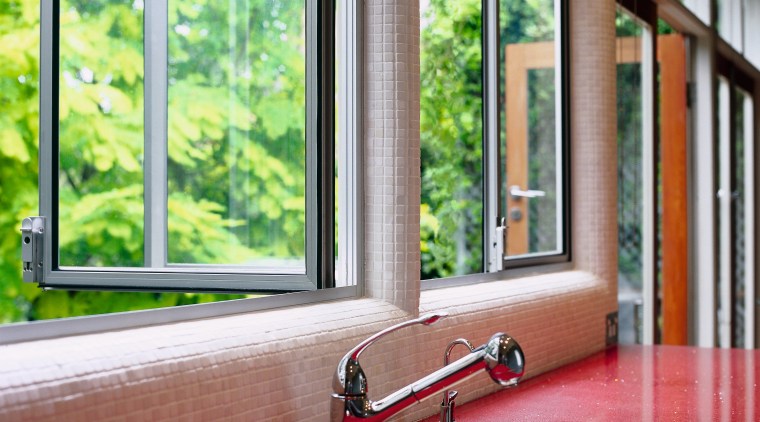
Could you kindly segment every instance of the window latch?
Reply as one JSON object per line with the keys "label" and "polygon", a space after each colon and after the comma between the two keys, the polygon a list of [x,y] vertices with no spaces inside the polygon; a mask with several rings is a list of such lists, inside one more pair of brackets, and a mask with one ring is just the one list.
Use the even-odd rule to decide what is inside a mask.
{"label": "window latch", "polygon": [[24,282],[34,282],[38,283],[42,282],[43,268],[43,250],[45,223],[45,217],[36,216],[24,218],[22,222],[21,232],[22,260],[22,273]]}
{"label": "window latch", "polygon": [[490,272],[502,271],[504,268],[504,264],[506,241],[506,233],[507,231],[506,218],[501,217],[496,227],[492,252],[492,256],[489,268]]}

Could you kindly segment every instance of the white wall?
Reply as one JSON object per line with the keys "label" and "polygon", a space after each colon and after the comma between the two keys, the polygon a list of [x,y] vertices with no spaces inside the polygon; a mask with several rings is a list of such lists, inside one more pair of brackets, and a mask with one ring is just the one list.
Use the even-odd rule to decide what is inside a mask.
{"label": "white wall", "polygon": [[[572,30],[572,253],[575,270],[419,293],[419,21],[417,0],[366,0],[365,73],[366,250],[365,271],[367,297],[174,324],[0,346],[0,420],[172,420],[189,418],[203,420],[328,420],[332,376],[339,358],[360,340],[389,325],[426,310],[447,310],[453,316],[430,327],[412,328],[389,337],[362,356],[372,397],[377,399],[440,366],[445,345],[455,337],[466,337],[478,346],[496,331],[507,331],[519,341],[525,352],[529,377],[604,349],[606,314],[616,310],[616,150],[614,0],[575,0],[571,3]],[[459,386],[460,403],[486,394],[498,388],[484,375]],[[415,420],[438,412],[438,400],[429,400],[407,411],[398,419]]]}

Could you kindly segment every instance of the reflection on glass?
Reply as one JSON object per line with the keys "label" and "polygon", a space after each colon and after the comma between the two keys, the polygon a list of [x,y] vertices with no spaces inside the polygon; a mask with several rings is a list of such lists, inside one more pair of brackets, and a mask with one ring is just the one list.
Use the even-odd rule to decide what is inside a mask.
{"label": "reflection on glass", "polygon": [[290,268],[304,272],[305,237],[305,1],[253,0],[201,3],[172,0],[169,4],[168,217],[168,259],[173,264],[230,264],[263,267]]}
{"label": "reflection on glass", "polygon": [[143,172],[142,166],[143,140],[143,14],[141,4],[114,0],[83,1],[63,0],[60,7],[59,144],[60,152],[59,223],[60,264],[66,266],[141,266],[143,262]]}
{"label": "reflection on glass", "polygon": [[505,164],[503,195],[506,199],[506,215],[508,220],[507,255],[512,256],[560,251],[562,239],[561,201],[558,177],[561,152],[559,139],[558,122],[556,75],[555,13],[553,0],[528,1],[522,0],[500,1],[500,49],[504,62],[500,69],[500,90],[503,101],[501,105],[503,122],[501,135]]}
{"label": "reflection on glass", "polygon": [[642,329],[643,247],[642,243],[643,225],[643,171],[642,158],[644,137],[642,114],[642,66],[641,62],[642,40],[642,26],[625,12],[618,10],[616,16],[617,101],[618,215],[618,287],[619,309],[619,342],[623,344],[642,343]]}
{"label": "reflection on glass", "polygon": [[468,0],[453,2],[445,0],[422,0],[420,4],[421,25],[420,44],[421,88],[420,111],[421,161],[421,278],[426,279],[483,272],[483,248],[482,97],[481,0]]}

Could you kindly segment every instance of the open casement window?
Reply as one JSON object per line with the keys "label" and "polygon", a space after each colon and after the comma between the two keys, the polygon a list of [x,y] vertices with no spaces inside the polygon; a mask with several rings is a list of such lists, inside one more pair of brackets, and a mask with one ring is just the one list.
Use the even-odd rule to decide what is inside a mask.
{"label": "open casement window", "polygon": [[526,9],[516,2],[499,2],[498,78],[499,106],[500,112],[497,150],[502,152],[503,161],[500,165],[497,184],[501,197],[499,214],[506,224],[506,238],[504,250],[504,266],[508,267],[565,261],[569,258],[568,225],[569,218],[568,199],[567,95],[566,37],[564,37],[565,1],[545,0],[540,2],[540,13],[523,13]]}
{"label": "open casement window", "polygon": [[334,175],[333,58],[335,10],[331,1],[271,1],[191,2],[172,0],[142,2],[57,0],[41,2],[40,214],[44,217],[42,269],[36,280],[42,288],[231,292],[290,292],[332,287],[334,278]]}
{"label": "open casement window", "polygon": [[685,344],[687,335],[687,267],[688,263],[687,152],[688,101],[687,54],[688,38],[657,18],[656,8],[650,3],[624,1],[616,14],[616,34],[618,154],[618,290],[621,342],[651,344],[659,341],[668,344]]}
{"label": "open casement window", "polygon": [[716,294],[717,346],[725,348],[752,348],[753,340],[752,326],[755,306],[752,293],[755,270],[754,260],[750,258],[753,254],[755,238],[753,221],[754,201],[752,173],[754,169],[754,147],[751,141],[755,131],[753,99],[749,93],[755,90],[754,81],[746,76],[743,72],[722,57],[718,55],[717,66],[719,72],[717,90],[718,143],[716,161],[717,184],[716,189],[718,226],[718,253],[716,281]]}
{"label": "open casement window", "polygon": [[[497,272],[511,267],[561,262],[569,260],[567,189],[569,182],[567,175],[566,39],[563,35],[566,4],[563,0],[526,1],[522,0],[465,0],[457,2],[429,0],[420,2],[421,95],[420,102],[421,174],[421,278],[425,280],[452,277],[445,285],[470,282],[483,272]],[[453,276],[465,276],[454,281]]]}

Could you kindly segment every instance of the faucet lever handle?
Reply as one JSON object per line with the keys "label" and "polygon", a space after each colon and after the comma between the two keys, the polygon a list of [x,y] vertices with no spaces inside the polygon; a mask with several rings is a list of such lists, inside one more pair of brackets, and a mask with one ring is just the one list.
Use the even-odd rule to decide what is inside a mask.
{"label": "faucet lever handle", "polygon": [[427,313],[415,319],[402,322],[382,330],[368,338],[349,351],[346,356],[349,356],[357,361],[361,353],[378,340],[386,335],[399,330],[403,328],[419,324],[426,325],[430,325],[435,323],[441,319],[448,317],[448,313],[444,312],[439,312],[435,313]]}
{"label": "faucet lever handle", "polygon": [[419,324],[426,325],[431,325],[443,318],[448,317],[448,313],[444,312],[435,312],[422,315],[418,318],[402,322],[382,330],[366,339],[350,350],[340,361],[336,372],[333,379],[333,388],[335,393],[339,395],[359,395],[366,394],[367,388],[365,377],[358,360],[360,356],[367,348],[386,335],[406,327]]}

